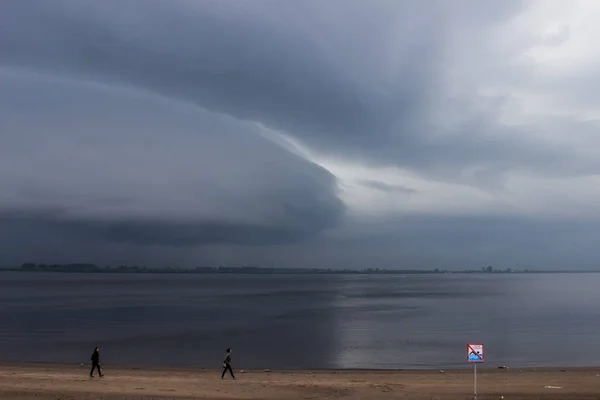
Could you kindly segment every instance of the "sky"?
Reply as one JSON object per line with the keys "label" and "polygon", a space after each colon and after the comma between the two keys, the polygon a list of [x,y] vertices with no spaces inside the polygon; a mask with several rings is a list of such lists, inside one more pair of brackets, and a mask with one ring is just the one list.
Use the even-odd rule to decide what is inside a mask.
{"label": "sky", "polygon": [[4,0],[0,2],[0,265],[36,262],[198,266],[254,264],[284,267],[442,269],[478,269],[484,266],[519,269],[600,269],[600,46],[593,43],[600,34],[600,3],[592,1],[363,0],[203,0]]}

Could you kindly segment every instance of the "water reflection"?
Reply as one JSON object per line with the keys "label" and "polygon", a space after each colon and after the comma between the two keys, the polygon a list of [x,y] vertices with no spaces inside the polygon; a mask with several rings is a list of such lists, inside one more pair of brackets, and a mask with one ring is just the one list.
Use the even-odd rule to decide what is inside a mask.
{"label": "water reflection", "polygon": [[102,275],[24,274],[2,273],[0,280],[0,359],[12,361],[86,362],[90,348],[101,345],[105,363],[138,364],[161,364],[218,367],[224,348],[233,346],[238,366],[257,368],[447,368],[465,366],[465,346],[467,342],[485,342],[488,365],[595,365],[600,357],[600,348],[595,337],[600,325],[600,290],[600,275],[543,275],[311,276],[173,275]]}

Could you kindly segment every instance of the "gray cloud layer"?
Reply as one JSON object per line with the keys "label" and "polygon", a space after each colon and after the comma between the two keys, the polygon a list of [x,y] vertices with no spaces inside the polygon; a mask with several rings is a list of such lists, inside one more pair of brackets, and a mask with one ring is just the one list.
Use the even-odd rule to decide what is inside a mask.
{"label": "gray cloud layer", "polygon": [[363,180],[359,183],[369,188],[375,189],[383,192],[394,193],[400,193],[405,195],[412,194],[417,192],[416,190],[402,185],[393,185],[383,182],[376,180]]}
{"label": "gray cloud layer", "polygon": [[[572,177],[600,173],[600,159],[593,150],[600,147],[597,122],[557,118],[511,126],[502,120],[500,111],[515,104],[506,94],[481,95],[479,84],[562,89],[567,97],[590,98],[586,84],[596,76],[560,80],[512,62],[515,55],[534,43],[555,47],[570,37],[567,29],[551,37],[523,37],[517,44],[503,45],[496,37],[499,28],[529,4],[521,1],[378,1],[368,5],[362,1],[295,1],[81,0],[2,0],[0,4],[0,218],[5,238],[12,232],[55,232],[62,246],[78,242],[155,246],[225,244],[234,246],[251,244],[295,246],[297,240],[309,241],[331,228],[343,229],[345,207],[337,196],[337,181],[329,172],[280,148],[263,137],[259,124],[281,131],[322,154],[350,159],[365,164],[396,165],[431,179],[485,187],[501,184],[505,173],[515,170],[551,177]],[[385,193],[416,194],[413,189],[381,182],[375,177],[360,184]],[[574,137],[574,145],[538,138]],[[364,255],[377,246],[366,242]],[[541,226],[539,221],[528,221],[529,226]],[[442,228],[448,221],[435,219]]]}
{"label": "gray cloud layer", "polygon": [[[523,1],[509,1],[497,3],[455,2],[382,1],[366,7],[363,2],[281,2],[277,1],[237,2],[142,1],[134,0],[99,2],[67,0],[49,3],[35,3],[10,0],[4,2],[0,49],[8,63],[38,68],[44,68],[144,87],[167,95],[192,101],[210,110],[256,120],[285,131],[324,151],[364,158],[368,162],[400,165],[440,179],[459,179],[463,170],[477,166],[484,181],[503,171],[515,168],[544,173],[576,175],[600,171],[600,161],[562,147],[526,138],[531,126],[507,127],[498,120],[497,110],[511,100],[505,97],[485,99],[470,92],[466,81],[463,93],[451,90],[454,70],[468,74],[469,55],[485,51],[495,26],[523,9]],[[527,80],[532,72],[525,67],[511,69],[508,64],[519,49],[499,50],[477,70],[491,69],[496,77],[512,82]],[[433,116],[440,111],[463,114],[460,122],[437,124]],[[472,80],[486,79],[474,71]],[[540,128],[557,131],[552,123]]]}
{"label": "gray cloud layer", "polygon": [[276,243],[308,237],[335,225],[344,208],[337,196],[335,178],[327,171],[287,152],[261,137],[253,125],[146,94],[125,91],[94,84],[83,84],[34,74],[5,71],[0,77],[4,95],[0,97],[0,127],[3,133],[0,182],[3,189],[0,195],[0,218],[6,224],[25,223],[56,227],[57,231],[73,237],[150,244],[190,244],[229,243],[254,244]]}

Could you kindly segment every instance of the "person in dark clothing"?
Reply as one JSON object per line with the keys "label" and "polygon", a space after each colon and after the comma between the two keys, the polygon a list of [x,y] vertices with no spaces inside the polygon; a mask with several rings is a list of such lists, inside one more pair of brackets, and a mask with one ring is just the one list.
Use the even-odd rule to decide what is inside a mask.
{"label": "person in dark clothing", "polygon": [[221,379],[225,379],[223,378],[228,370],[231,376],[234,380],[236,379],[233,372],[231,365],[232,360],[231,357],[231,350],[229,347],[226,351],[226,356],[223,362],[223,370],[222,374]]}
{"label": "person in dark clothing", "polygon": [[92,364],[92,368],[90,372],[90,377],[94,377],[93,373],[95,369],[97,369],[100,377],[104,377],[103,376],[101,369],[99,351],[99,347],[96,347],[91,357]]}

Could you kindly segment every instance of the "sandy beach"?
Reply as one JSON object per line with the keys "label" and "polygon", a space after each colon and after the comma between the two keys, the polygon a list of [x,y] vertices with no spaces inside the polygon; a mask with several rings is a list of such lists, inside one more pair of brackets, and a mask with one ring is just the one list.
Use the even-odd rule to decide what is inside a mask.
{"label": "sandy beach", "polygon": [[[277,372],[253,371],[237,372],[237,380],[220,380],[220,371],[179,369],[159,370],[126,369],[106,367],[104,378],[88,378],[88,366],[32,365],[2,365],[0,369],[0,398],[4,400],[36,399],[41,400],[70,400],[101,399],[105,400],[154,399],[209,399],[222,400],[271,399],[275,400],[308,399],[346,399],[350,400],[405,399],[423,400],[438,399],[460,400],[472,398],[473,378],[472,371],[302,371]],[[595,368],[562,370],[511,370],[483,369],[478,374],[478,399],[579,399],[600,399],[600,368]]]}

